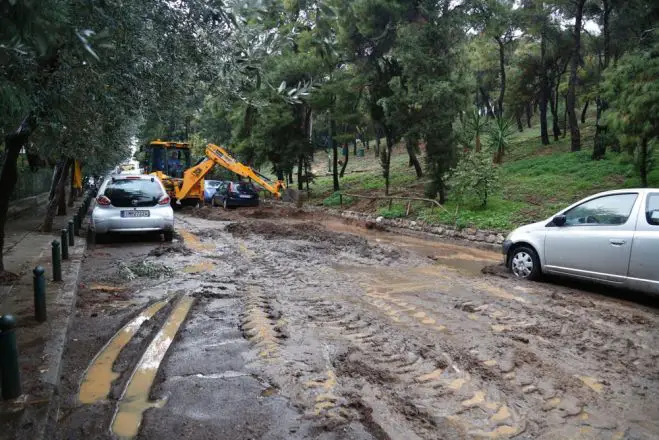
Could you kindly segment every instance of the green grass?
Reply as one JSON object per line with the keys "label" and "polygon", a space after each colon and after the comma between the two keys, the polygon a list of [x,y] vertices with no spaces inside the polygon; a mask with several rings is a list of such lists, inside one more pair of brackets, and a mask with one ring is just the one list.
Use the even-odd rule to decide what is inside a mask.
{"label": "green grass", "polygon": [[[570,136],[562,137],[546,146],[541,145],[538,125],[515,134],[506,153],[502,167],[502,190],[490,197],[486,208],[482,208],[476,199],[459,205],[449,199],[444,208],[431,210],[426,203],[413,203],[409,218],[417,218],[430,223],[506,231],[523,224],[547,218],[560,209],[590,194],[611,189],[637,187],[641,184],[632,157],[625,152],[619,153],[607,152],[605,159],[598,161],[591,160],[594,131],[593,119],[589,119],[581,128],[583,151],[570,153]],[[383,195],[384,181],[379,162],[370,150],[363,159],[351,155],[344,178],[340,180],[341,192]],[[417,180],[413,168],[408,167],[408,159],[404,148],[399,147],[392,158],[391,177],[391,194],[421,196],[426,179]],[[330,206],[338,205],[338,196],[333,194],[331,174],[317,177],[312,187],[312,202]],[[355,204],[354,209],[366,209],[388,218],[405,217],[407,203],[394,203],[390,209],[386,203],[367,205],[358,199],[349,200],[344,196],[344,206]],[[649,175],[650,187],[659,187],[659,149],[655,149],[655,168]],[[314,165],[317,170],[327,171],[327,156],[319,154],[321,161]]]}

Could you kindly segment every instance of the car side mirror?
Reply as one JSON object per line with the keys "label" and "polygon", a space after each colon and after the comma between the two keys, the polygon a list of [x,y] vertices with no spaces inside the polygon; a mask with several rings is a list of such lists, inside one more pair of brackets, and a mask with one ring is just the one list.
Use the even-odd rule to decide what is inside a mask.
{"label": "car side mirror", "polygon": [[555,215],[552,221],[555,226],[560,227],[565,225],[566,221],[566,216],[564,215]]}

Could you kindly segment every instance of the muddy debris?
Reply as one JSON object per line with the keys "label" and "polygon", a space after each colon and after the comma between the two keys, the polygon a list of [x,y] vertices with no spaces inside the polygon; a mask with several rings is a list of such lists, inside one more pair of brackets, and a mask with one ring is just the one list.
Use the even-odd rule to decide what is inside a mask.
{"label": "muddy debris", "polygon": [[162,263],[157,263],[146,261],[142,261],[134,264],[127,264],[121,261],[118,265],[118,272],[119,276],[127,280],[132,281],[139,277],[158,278],[165,277],[169,277],[174,274],[174,270],[170,267]]}
{"label": "muddy debris", "polygon": [[191,250],[182,243],[173,243],[173,244],[161,246],[149,252],[148,256],[160,257],[166,255],[173,255],[180,254],[178,255],[188,256],[194,254]]}

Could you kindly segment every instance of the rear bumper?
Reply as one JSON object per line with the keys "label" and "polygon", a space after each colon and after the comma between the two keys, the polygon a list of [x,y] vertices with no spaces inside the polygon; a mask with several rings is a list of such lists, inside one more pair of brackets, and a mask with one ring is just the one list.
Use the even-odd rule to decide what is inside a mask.
{"label": "rear bumper", "polygon": [[227,206],[237,207],[241,206],[245,206],[249,207],[258,206],[259,204],[259,200],[258,198],[248,199],[240,199],[228,198],[227,201]]}
{"label": "rear bumper", "polygon": [[92,213],[92,230],[99,234],[114,232],[137,233],[155,231],[174,231],[174,217],[172,208],[170,206],[154,207],[149,209],[150,213],[150,217],[130,218],[121,217],[121,210],[117,208],[105,208],[95,207]]}

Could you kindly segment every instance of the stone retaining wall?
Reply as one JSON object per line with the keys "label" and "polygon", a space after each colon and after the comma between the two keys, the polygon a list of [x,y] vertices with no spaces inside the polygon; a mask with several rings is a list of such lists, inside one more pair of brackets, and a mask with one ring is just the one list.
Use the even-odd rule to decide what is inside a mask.
{"label": "stone retaining wall", "polygon": [[451,239],[459,239],[489,245],[494,248],[498,248],[503,242],[505,238],[504,234],[498,231],[485,230],[472,228],[458,229],[447,226],[439,225],[431,225],[418,220],[410,220],[401,218],[389,219],[375,215],[352,211],[327,210],[332,214],[340,216],[344,218],[350,218],[365,221],[370,221],[387,228],[395,228],[404,229],[431,234]]}

